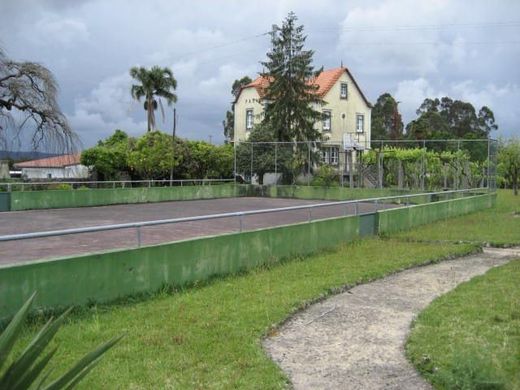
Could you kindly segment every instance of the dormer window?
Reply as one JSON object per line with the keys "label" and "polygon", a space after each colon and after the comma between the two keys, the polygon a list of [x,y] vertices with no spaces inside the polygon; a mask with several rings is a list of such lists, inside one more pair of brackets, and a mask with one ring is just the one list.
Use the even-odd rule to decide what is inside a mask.
{"label": "dormer window", "polygon": [[329,110],[324,110],[323,113],[323,131],[331,131],[331,111]]}
{"label": "dormer window", "polygon": [[348,84],[346,83],[341,83],[340,88],[340,98],[343,99],[347,99],[348,97]]}
{"label": "dormer window", "polygon": [[253,128],[253,109],[247,109],[246,112],[246,131],[251,131]]}

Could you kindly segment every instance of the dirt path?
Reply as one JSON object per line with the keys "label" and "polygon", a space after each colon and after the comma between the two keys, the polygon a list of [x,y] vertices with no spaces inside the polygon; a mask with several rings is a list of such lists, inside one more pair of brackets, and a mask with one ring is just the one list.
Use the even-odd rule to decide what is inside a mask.
{"label": "dirt path", "polygon": [[492,267],[504,264],[513,258],[520,258],[520,248],[510,249],[485,249],[483,253],[428,266],[411,269],[368,284],[361,285],[310,307],[285,323],[276,335],[264,341],[264,347],[272,358],[286,373],[296,389],[431,389],[405,357],[404,346],[413,318],[435,298],[451,290],[459,284],[485,272]]}

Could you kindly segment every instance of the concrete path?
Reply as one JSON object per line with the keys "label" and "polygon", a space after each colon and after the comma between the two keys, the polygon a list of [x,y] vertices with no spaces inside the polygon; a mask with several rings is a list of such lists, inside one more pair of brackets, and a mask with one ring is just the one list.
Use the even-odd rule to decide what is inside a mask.
{"label": "concrete path", "polygon": [[264,341],[264,347],[272,358],[287,373],[295,389],[431,389],[430,385],[423,380],[405,357],[404,348],[413,318],[435,298],[451,290],[459,284],[485,272],[492,267],[504,264],[514,258],[520,258],[520,248],[510,249],[485,249],[483,253],[427,266],[411,269],[374,282],[358,286],[348,291],[316,304],[296,315],[280,328],[276,335]]}

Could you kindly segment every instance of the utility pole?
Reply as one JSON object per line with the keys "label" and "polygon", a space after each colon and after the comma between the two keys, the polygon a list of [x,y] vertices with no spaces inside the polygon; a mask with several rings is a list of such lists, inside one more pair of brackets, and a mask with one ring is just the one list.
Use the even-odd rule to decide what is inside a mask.
{"label": "utility pole", "polygon": [[174,106],[173,113],[173,123],[172,142],[172,156],[171,160],[170,179],[170,186],[172,186],[173,182],[173,170],[174,160],[175,146],[176,126],[176,109]]}

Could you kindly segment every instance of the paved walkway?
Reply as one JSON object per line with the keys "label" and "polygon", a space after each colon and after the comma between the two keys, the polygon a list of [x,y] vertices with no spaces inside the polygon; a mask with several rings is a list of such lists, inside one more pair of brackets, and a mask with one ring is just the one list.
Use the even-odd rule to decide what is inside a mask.
{"label": "paved walkway", "polygon": [[316,304],[296,315],[284,325],[274,337],[264,340],[264,346],[268,353],[287,374],[296,389],[431,389],[430,385],[423,380],[405,357],[404,348],[413,318],[435,298],[453,289],[459,284],[485,272],[495,266],[504,264],[513,258],[520,258],[520,248],[510,249],[485,249],[483,253],[427,266],[414,268],[371,283],[358,286],[348,291]]}

